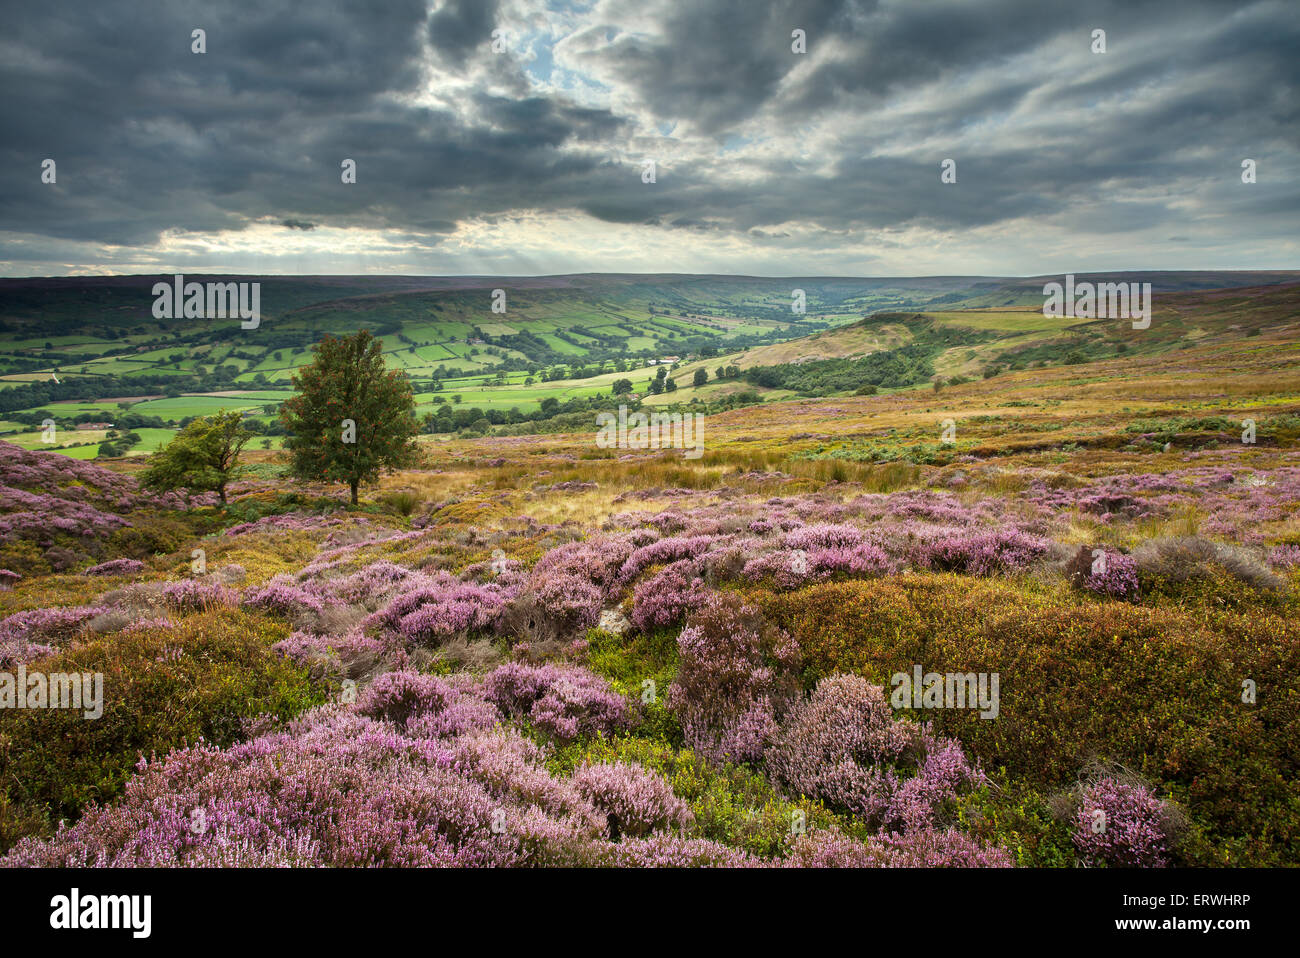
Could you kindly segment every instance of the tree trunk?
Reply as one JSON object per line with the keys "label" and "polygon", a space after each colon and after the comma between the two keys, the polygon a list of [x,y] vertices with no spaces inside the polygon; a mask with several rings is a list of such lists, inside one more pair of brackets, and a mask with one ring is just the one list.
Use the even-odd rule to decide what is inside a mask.
{"label": "tree trunk", "polygon": [[358,490],[359,482],[356,480],[350,480],[351,502],[352,505],[358,505]]}
{"label": "tree trunk", "polygon": [[223,507],[227,505],[227,498],[225,485],[224,483],[218,486],[217,490],[220,502]]}

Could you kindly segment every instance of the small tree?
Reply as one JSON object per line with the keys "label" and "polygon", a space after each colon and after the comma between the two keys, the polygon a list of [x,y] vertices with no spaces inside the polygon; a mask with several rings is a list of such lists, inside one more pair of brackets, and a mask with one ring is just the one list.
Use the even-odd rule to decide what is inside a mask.
{"label": "small tree", "polygon": [[703,367],[695,370],[693,377],[693,385],[698,387],[707,383],[708,379],[708,373]]}
{"label": "small tree", "polygon": [[182,488],[198,491],[216,491],[223,506],[227,502],[226,487],[240,472],[239,458],[242,449],[254,434],[243,426],[240,411],[222,411],[214,416],[194,418],[163,448],[153,454],[141,479],[143,486],[158,491],[167,491]]}
{"label": "small tree", "polygon": [[628,379],[622,378],[614,381],[612,387],[612,395],[618,395],[631,393],[633,389],[633,383]]}
{"label": "small tree", "polygon": [[298,479],[345,482],[349,486],[352,504],[357,504],[359,484],[376,481],[381,470],[402,468],[415,460],[413,440],[419,430],[410,383],[400,371],[387,371],[382,354],[382,342],[363,329],[352,336],[341,338],[327,336],[315,347],[316,359],[291,379],[298,393],[283,403],[280,416],[287,434],[283,446],[289,453],[292,472]]}

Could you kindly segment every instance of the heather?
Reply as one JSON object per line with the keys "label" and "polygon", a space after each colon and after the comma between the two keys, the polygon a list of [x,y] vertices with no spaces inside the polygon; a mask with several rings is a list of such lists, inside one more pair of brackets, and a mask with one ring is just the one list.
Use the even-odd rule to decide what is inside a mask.
{"label": "heather", "polygon": [[86,635],[63,648],[49,650],[25,663],[31,671],[103,673],[103,716],[86,721],[79,710],[0,710],[0,777],[4,783],[0,804],[0,839],[7,846],[22,834],[45,831],[60,819],[74,819],[89,800],[109,801],[121,792],[140,756],[200,742],[226,746],[243,736],[246,723],[263,717],[286,719],[322,699],[323,689],[313,688],[305,674],[270,649],[283,632],[274,622],[239,612],[219,610],[190,617],[173,627],[145,627],[124,632]]}
{"label": "heather", "polygon": [[[1203,443],[1164,450],[1161,430],[1100,429],[1093,447],[1081,427],[1038,428],[1055,408],[1030,393],[1009,410],[958,417],[962,448],[906,458],[933,439],[927,409],[944,399],[900,397],[903,413],[867,397],[820,405],[773,404],[757,422],[719,416],[718,444],[696,465],[652,454],[598,458],[566,438],[454,441],[349,509],[327,488],[288,494],[272,472],[234,483],[228,510],[143,497],[129,475],[34,453],[36,473],[9,475],[1,515],[31,524],[41,495],[68,524],[0,541],[0,665],[58,663],[106,672],[106,713],[97,724],[54,713],[0,711],[0,765],[11,784],[0,797],[0,843],[12,864],[746,867],[1141,867],[1294,863],[1300,853],[1295,569],[1300,563],[1300,464],[1285,446],[1239,452]],[[996,719],[970,709],[911,709],[890,704],[892,675],[924,671],[999,674],[1001,702]],[[893,460],[854,458],[855,431]]]}

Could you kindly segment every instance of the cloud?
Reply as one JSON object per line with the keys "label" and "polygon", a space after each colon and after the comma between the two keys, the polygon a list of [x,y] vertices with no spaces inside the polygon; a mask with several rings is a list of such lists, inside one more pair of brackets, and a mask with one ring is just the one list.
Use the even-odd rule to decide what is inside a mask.
{"label": "cloud", "polygon": [[[0,271],[121,269],[140,264],[218,268],[230,259],[314,272],[414,269],[441,271],[508,270],[663,269],[665,259],[744,273],[769,263],[782,272],[916,271],[912,264],[936,263],[943,272],[1036,273],[1058,268],[1285,266],[1296,258],[1300,141],[1300,25],[1284,2],[1220,3],[1206,0],[1046,4],[1033,0],[903,2],[899,0],[697,0],[614,0],[545,4],[521,0],[397,0],[360,4],[338,0],[178,1],[145,9],[120,0],[71,7],[32,4],[12,10],[0,46],[0,121]],[[1257,160],[1258,183],[1240,183],[1240,161]],[[940,162],[956,160],[957,183],[940,183]],[[41,183],[41,160],[57,160],[57,182]],[[207,31],[207,54],[190,52],[194,28]],[[544,240],[556,229],[567,237],[562,259]],[[807,54],[791,52],[791,30],[807,32]],[[1107,31],[1107,53],[1089,49],[1096,28]],[[345,159],[356,161],[356,184],[341,182]],[[646,159],[656,161],[656,183],[640,179]],[[504,53],[491,49],[497,28],[508,40]]]}

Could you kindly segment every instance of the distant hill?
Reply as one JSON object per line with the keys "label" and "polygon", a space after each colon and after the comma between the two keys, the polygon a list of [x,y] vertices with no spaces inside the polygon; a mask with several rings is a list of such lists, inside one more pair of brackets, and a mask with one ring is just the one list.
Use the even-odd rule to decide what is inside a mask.
{"label": "distant hill", "polygon": [[[1043,317],[1043,285],[1063,277],[772,278],[663,274],[589,274],[543,277],[256,277],[189,274],[201,282],[260,282],[262,317],[257,329],[243,329],[237,319],[154,319],[152,287],[169,276],[0,279],[0,435],[30,448],[49,448],[38,427],[48,417],[61,422],[60,451],[79,458],[101,455],[101,443],[127,434],[132,455],[158,448],[186,418],[226,408],[244,410],[270,449],[278,445],[275,409],[321,336],[368,328],[382,339],[387,363],[412,378],[420,415],[441,415],[440,423],[520,424],[553,398],[575,415],[608,396],[622,378],[648,403],[728,403],[840,394],[874,386],[886,390],[1049,365],[1084,363],[1266,333],[1300,320],[1300,272],[1196,271],[1075,275],[1078,282],[1151,282],[1155,312],[1150,329],[1134,331],[1127,321]],[[652,394],[659,366],[673,356],[673,390]],[[112,423],[118,433],[68,430],[89,423]],[[504,291],[505,312],[492,311],[495,290]]]}

